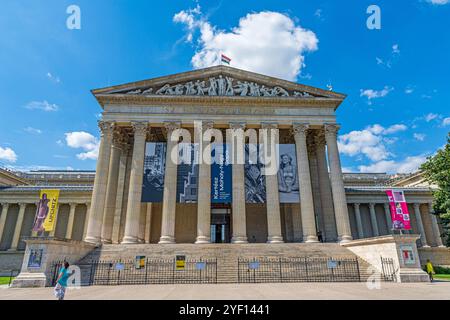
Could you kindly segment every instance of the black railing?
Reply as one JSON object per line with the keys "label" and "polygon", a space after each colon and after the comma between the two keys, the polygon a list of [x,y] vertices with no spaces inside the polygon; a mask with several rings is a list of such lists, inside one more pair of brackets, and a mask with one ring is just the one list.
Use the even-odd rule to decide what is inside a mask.
{"label": "black railing", "polygon": [[[167,284],[204,284],[217,283],[217,259],[195,259],[187,260],[181,265],[177,265],[175,259],[154,259],[146,258],[142,263],[129,260],[127,261],[93,261],[76,265],[80,271],[81,286],[100,285],[98,286],[121,285]],[[51,286],[56,285],[57,278],[63,262],[54,262],[52,268]]]}
{"label": "black railing", "polygon": [[238,283],[258,283],[281,282],[361,282],[359,266],[358,258],[341,258],[337,259],[329,258],[310,258],[306,257],[298,258],[239,258],[238,263]]}
{"label": "black railing", "polygon": [[11,286],[13,279],[21,272],[18,270],[0,270],[0,277],[4,278],[8,278],[8,286]]}
{"label": "black railing", "polygon": [[388,282],[396,282],[397,280],[397,269],[396,271],[394,260],[391,258],[385,258],[381,257],[382,271],[382,280]]}

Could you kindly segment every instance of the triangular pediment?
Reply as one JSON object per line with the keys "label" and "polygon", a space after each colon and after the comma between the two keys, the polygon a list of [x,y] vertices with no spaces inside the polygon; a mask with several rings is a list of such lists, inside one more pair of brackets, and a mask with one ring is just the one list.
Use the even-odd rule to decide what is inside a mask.
{"label": "triangular pediment", "polygon": [[204,96],[243,97],[255,97],[280,98],[287,97],[303,99],[325,98],[343,100],[345,95],[284,80],[267,76],[226,66],[216,66],[208,68],[192,71],[146,80],[100,89],[92,91],[95,96],[135,96],[146,97],[169,96],[175,97],[180,96],[196,96],[200,97]]}

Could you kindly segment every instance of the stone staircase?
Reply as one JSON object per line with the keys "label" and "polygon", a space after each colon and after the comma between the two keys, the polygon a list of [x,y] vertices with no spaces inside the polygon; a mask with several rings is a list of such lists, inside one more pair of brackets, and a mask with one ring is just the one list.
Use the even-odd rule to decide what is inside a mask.
{"label": "stone staircase", "polygon": [[[264,258],[268,259],[281,257],[288,258],[315,258],[356,259],[356,255],[346,248],[334,243],[319,243],[315,244],[293,243],[287,243],[285,244],[208,244],[204,245],[186,244],[163,245],[151,244],[121,245],[104,245],[98,248],[79,261],[78,264],[87,264],[91,261],[110,261],[127,260],[134,261],[136,256],[144,256],[148,258],[174,259],[176,255],[185,255],[187,259],[193,260],[209,258],[217,258],[217,283],[238,283],[238,258]],[[358,258],[361,281],[365,281],[371,275],[368,271],[370,264]]]}

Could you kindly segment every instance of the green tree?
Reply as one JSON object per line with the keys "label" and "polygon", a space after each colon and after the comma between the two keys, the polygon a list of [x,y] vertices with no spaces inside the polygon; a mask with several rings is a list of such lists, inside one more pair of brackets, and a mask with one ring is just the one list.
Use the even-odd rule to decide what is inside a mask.
{"label": "green tree", "polygon": [[433,156],[428,158],[428,160],[421,166],[421,170],[423,171],[428,182],[438,186],[437,190],[433,191],[434,200],[434,210],[436,215],[440,216],[441,221],[443,228],[447,246],[450,246],[450,132],[447,138],[447,143],[445,147],[441,149]]}

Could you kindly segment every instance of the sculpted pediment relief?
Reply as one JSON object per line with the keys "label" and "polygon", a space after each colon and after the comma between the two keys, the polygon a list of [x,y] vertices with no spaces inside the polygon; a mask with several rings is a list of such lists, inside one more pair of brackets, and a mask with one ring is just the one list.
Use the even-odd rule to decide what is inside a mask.
{"label": "sculpted pediment relief", "polygon": [[268,86],[252,82],[236,79],[232,77],[219,75],[218,77],[212,77],[202,80],[199,79],[182,83],[172,84],[168,83],[161,86],[147,87],[145,88],[126,90],[114,93],[116,94],[137,95],[150,96],[158,95],[181,96],[238,96],[261,97],[313,97],[314,95],[304,91],[290,91],[280,86]]}
{"label": "sculpted pediment relief", "polygon": [[283,80],[269,77],[238,69],[221,66],[208,68],[152,79],[92,91],[96,95],[119,96],[132,96],[149,97],[168,96],[173,97],[182,96],[199,97],[203,96],[216,97],[273,97],[281,98],[285,97],[310,99],[319,98],[331,98],[340,99],[346,97],[336,93]]}

